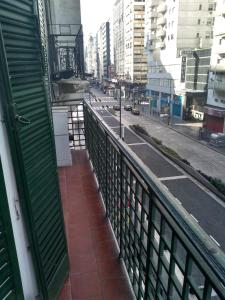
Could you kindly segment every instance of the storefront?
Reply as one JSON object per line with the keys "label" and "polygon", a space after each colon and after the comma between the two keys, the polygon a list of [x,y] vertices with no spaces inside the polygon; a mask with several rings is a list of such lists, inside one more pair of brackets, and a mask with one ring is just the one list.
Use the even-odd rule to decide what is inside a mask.
{"label": "storefront", "polygon": [[205,112],[203,127],[207,129],[210,132],[214,132],[216,133],[221,132],[221,133],[225,132],[225,109],[219,108],[215,108],[206,106],[204,109],[204,114]]}

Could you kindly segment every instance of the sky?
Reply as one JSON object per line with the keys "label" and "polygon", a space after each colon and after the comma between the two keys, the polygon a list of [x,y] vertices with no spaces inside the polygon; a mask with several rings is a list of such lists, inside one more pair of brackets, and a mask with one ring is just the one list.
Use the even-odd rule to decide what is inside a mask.
{"label": "sky", "polygon": [[109,19],[112,15],[113,8],[113,4],[115,0],[81,0],[81,17],[83,28],[84,34],[84,38],[85,42],[87,41],[89,34],[95,35],[97,32],[99,28],[102,23],[108,21]]}

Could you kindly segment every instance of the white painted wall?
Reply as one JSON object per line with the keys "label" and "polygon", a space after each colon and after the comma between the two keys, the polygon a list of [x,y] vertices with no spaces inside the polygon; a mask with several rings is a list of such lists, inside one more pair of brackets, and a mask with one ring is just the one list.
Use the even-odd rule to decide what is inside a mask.
{"label": "white painted wall", "polygon": [[21,276],[22,284],[24,292],[25,300],[34,300],[38,293],[34,269],[30,251],[28,249],[28,242],[24,222],[20,206],[16,183],[15,178],[11,155],[5,126],[3,119],[3,115],[1,106],[1,102],[0,105],[0,155],[2,163],[7,195],[12,224],[19,265]]}

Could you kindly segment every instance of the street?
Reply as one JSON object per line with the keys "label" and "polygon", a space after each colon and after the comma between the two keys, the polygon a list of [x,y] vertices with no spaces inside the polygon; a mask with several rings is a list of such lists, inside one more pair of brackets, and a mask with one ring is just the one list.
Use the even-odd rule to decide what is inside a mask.
{"label": "street", "polygon": [[[197,223],[206,231],[213,241],[225,251],[225,237],[223,233],[225,224],[225,203],[217,197],[175,164],[165,157],[128,128],[129,125],[138,124],[142,126],[153,136],[161,140],[166,145],[177,151],[178,154],[189,161],[196,169],[200,169],[207,174],[223,179],[225,182],[225,157],[211,149],[169,128],[159,124],[142,115],[136,117],[122,108],[122,122],[125,126],[124,135],[124,140],[134,152],[156,176],[190,214]],[[118,112],[116,112],[117,117],[113,116],[106,108],[106,106],[111,107],[118,102],[111,98],[106,96],[98,90],[91,90],[101,101],[92,100],[92,105],[101,118],[105,121],[107,125],[113,129],[116,134],[119,134],[119,123]]]}

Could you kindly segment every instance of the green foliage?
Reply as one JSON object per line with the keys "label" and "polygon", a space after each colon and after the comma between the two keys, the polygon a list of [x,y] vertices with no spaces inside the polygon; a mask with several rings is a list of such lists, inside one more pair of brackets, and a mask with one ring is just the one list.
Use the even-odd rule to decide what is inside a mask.
{"label": "green foliage", "polygon": [[142,134],[147,135],[145,136],[149,136],[148,131],[147,133],[146,129],[141,126],[137,124],[135,125],[130,126],[132,127],[137,131]]}

